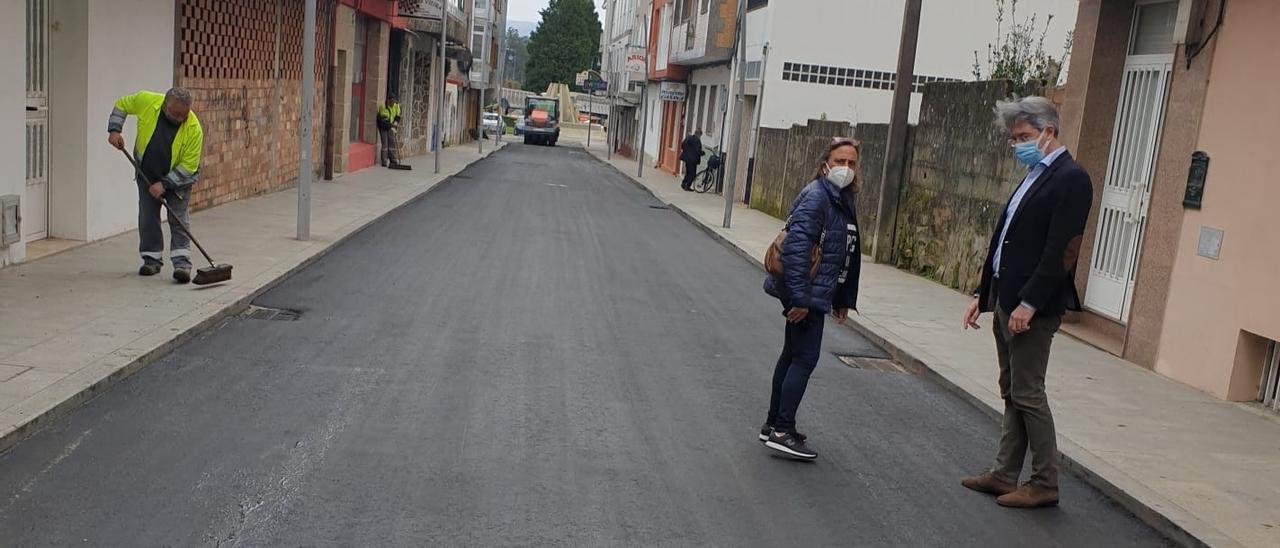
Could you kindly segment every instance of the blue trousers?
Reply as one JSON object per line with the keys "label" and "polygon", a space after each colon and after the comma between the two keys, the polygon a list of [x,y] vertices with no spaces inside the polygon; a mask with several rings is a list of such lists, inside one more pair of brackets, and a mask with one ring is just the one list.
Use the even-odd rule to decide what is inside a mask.
{"label": "blue trousers", "polygon": [[780,431],[795,432],[797,410],[806,390],[809,378],[817,364],[820,355],[825,319],[825,315],[811,311],[800,323],[786,323],[785,342],[774,371],[770,404],[766,424]]}

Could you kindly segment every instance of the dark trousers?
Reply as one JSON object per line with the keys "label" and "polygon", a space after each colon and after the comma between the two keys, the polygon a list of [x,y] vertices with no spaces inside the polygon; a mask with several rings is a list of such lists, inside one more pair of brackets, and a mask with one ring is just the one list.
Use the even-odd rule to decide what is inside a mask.
{"label": "dark trousers", "polygon": [[778,431],[795,432],[797,410],[806,390],[809,378],[817,364],[820,355],[825,319],[823,314],[811,311],[800,323],[786,323],[784,347],[775,367],[773,378],[769,412],[765,423]]}
{"label": "dark trousers", "polygon": [[682,182],[682,188],[690,188],[696,176],[698,169],[699,161],[695,160],[684,160],[685,171]]}
{"label": "dark trousers", "polygon": [[[138,226],[140,242],[138,247],[144,263],[163,264],[164,236],[160,219],[161,201],[152,197],[143,184],[139,184],[139,209]],[[188,204],[190,197],[190,187],[174,192],[168,192],[164,197],[169,209],[170,239],[170,257],[175,267],[191,268],[190,241],[186,234],[179,228],[175,216],[190,224],[188,213]]]}
{"label": "dark trousers", "polygon": [[1061,316],[1034,316],[1027,331],[1016,335],[1008,329],[1009,315],[997,306],[993,327],[999,365],[999,388],[1005,406],[1000,443],[992,474],[1003,481],[1016,484],[1021,475],[1027,450],[1032,452],[1032,464],[1031,483],[1047,487],[1057,487],[1059,468],[1055,426],[1045,390],[1045,380],[1052,341],[1061,324]]}

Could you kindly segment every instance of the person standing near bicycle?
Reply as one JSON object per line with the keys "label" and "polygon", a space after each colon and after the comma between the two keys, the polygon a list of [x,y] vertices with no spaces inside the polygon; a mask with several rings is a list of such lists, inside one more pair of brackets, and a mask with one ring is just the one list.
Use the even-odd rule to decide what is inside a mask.
{"label": "person standing near bicycle", "polygon": [[701,159],[704,153],[701,140],[702,130],[698,129],[692,134],[685,138],[681,146],[681,160],[684,164],[685,171],[681,186],[684,191],[692,191],[692,184],[696,176]]}
{"label": "person standing near bicycle", "polygon": [[[806,445],[807,437],[796,430],[796,413],[820,355],[825,317],[828,312],[842,325],[850,310],[856,310],[861,254],[861,246],[853,197],[861,188],[857,173],[861,147],[857,141],[837,137],[819,159],[814,179],[801,190],[794,201],[779,245],[781,273],[767,276],[764,286],[766,293],[780,300],[786,320],[784,344],[773,374],[769,411],[758,438],[769,448],[791,457],[810,460],[818,455]],[[821,249],[815,258],[814,247]]]}

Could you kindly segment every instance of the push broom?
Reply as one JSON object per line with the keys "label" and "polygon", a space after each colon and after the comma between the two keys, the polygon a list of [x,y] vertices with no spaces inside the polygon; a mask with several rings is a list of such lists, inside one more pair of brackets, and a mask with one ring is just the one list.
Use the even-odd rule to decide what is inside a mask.
{"label": "push broom", "polygon": [[[169,211],[169,218],[175,221],[180,230],[193,242],[211,266],[198,269],[192,283],[196,285],[206,285],[229,281],[232,276],[232,265],[226,264],[215,264],[210,256],[196,239],[185,222],[178,215],[174,214],[168,203],[167,198],[162,198],[161,201]],[[142,180],[147,180],[139,164],[128,151],[122,149],[122,152],[134,167],[137,174]],[[176,199],[182,198],[175,194]]]}

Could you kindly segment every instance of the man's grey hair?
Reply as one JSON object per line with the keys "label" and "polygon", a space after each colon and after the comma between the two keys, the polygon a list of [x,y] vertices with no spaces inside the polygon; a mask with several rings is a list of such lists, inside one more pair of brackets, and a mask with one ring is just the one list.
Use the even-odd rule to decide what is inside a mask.
{"label": "man's grey hair", "polygon": [[1046,127],[1054,127],[1055,131],[1060,130],[1060,122],[1058,110],[1052,101],[1047,98],[1039,96],[1030,96],[1006,101],[997,101],[994,111],[996,115],[996,125],[1007,131],[1020,122],[1026,122],[1042,132]]}
{"label": "man's grey hair", "polygon": [[184,105],[188,107],[192,105],[193,99],[191,92],[188,89],[180,87],[173,87],[168,90],[165,95],[165,102],[168,103],[172,102]]}

